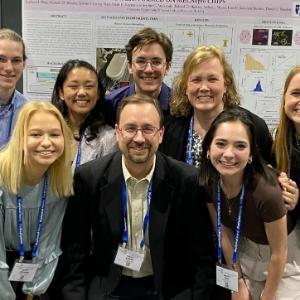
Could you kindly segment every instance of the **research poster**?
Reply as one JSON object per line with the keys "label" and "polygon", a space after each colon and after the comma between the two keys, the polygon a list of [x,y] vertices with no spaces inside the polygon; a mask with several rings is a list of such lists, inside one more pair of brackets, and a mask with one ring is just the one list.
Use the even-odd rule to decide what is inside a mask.
{"label": "research poster", "polygon": [[173,42],[174,52],[171,70],[165,79],[166,84],[171,85],[174,78],[179,71],[185,58],[192,49],[200,45],[218,45],[223,49],[234,70],[237,83],[243,106],[264,118],[271,131],[278,124],[279,106],[284,80],[289,70],[296,65],[300,65],[300,1],[280,0],[269,1],[259,0],[254,1],[238,0],[69,0],[23,0],[23,36],[26,44],[28,55],[27,67],[24,73],[24,94],[30,99],[50,100],[53,86],[58,72],[63,63],[70,59],[76,58],[86,60],[96,66],[106,79],[107,91],[128,84],[131,79],[128,73],[124,46],[135,32],[145,27],[151,27],[168,35]]}

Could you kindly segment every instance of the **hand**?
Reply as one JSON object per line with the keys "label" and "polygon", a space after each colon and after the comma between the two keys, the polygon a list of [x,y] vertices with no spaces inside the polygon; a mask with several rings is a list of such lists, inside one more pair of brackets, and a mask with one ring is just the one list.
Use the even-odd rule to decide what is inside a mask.
{"label": "hand", "polygon": [[266,293],[263,292],[265,291],[263,291],[259,299],[260,300],[276,300],[276,296],[275,295],[273,296],[270,295],[269,297]]}
{"label": "hand", "polygon": [[275,296],[270,298],[271,297],[266,297],[262,295],[263,296],[259,299],[262,300],[276,300],[276,297]]}
{"label": "hand", "polygon": [[238,284],[238,292],[233,292],[232,295],[231,299],[234,300],[252,300],[250,293],[243,278],[240,278]]}
{"label": "hand", "polygon": [[288,210],[293,210],[296,206],[298,201],[299,195],[299,190],[295,181],[289,179],[286,173],[282,172],[278,178],[278,180],[282,188],[282,196],[284,200],[285,206]]}

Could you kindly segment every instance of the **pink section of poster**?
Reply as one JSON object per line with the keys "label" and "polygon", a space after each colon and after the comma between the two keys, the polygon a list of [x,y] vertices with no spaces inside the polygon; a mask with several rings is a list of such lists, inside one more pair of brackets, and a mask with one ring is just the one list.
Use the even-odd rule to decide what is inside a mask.
{"label": "pink section of poster", "polygon": [[255,0],[242,0],[244,1],[236,0],[24,0],[24,10],[45,11],[58,11],[81,12],[118,12],[154,14],[164,14],[173,15],[180,14],[191,15],[220,16],[233,16],[278,17],[292,17],[292,3],[287,0],[269,0],[265,1]]}

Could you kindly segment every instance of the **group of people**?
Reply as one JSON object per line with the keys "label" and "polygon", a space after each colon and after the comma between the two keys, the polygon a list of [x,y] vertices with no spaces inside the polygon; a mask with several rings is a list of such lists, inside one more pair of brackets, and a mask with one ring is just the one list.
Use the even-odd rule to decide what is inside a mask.
{"label": "group of people", "polygon": [[232,69],[220,48],[213,46],[201,46],[193,50],[187,57],[171,88],[162,81],[171,67],[173,49],[170,38],[148,27],[134,34],[126,46],[129,73],[133,76],[133,83],[105,95],[105,88],[101,77],[90,63],[80,60],[69,60],[60,69],[54,87],[51,102],[29,101],[15,89],[26,63],[25,45],[21,37],[11,29],[0,29],[0,296],[0,300],[45,299],[83,300],[88,299],[119,300],[198,299],[266,300],[285,299],[300,299],[300,207],[298,203],[300,178],[300,97],[300,67],[295,66],[288,75],[283,90],[279,126],[272,137],[264,120],[240,106],[240,101]]}

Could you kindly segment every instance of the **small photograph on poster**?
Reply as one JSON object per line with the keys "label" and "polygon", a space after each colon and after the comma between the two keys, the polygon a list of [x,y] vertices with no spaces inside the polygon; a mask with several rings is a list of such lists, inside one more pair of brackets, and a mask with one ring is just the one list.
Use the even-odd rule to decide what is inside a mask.
{"label": "small photograph on poster", "polygon": [[125,86],[129,85],[129,84],[132,79],[129,73],[128,69],[128,65],[126,53],[125,49],[119,48],[97,48],[96,57],[96,65],[98,73],[101,79],[102,84],[106,87],[106,93],[108,93],[112,90]]}
{"label": "small photograph on poster", "polygon": [[300,17],[300,2],[293,2],[292,7],[292,11],[291,9],[292,13],[292,16],[295,17]]}
{"label": "small photograph on poster", "polygon": [[296,31],[294,34],[293,40],[294,40],[295,45],[300,45],[300,31]]}
{"label": "small photograph on poster", "polygon": [[253,34],[252,45],[268,45],[269,30],[267,29],[253,29]]}
{"label": "small photograph on poster", "polygon": [[27,83],[26,90],[29,94],[30,93],[51,94],[58,74],[60,69],[60,67],[38,66],[37,66],[32,65],[27,67],[26,71]]}
{"label": "small photograph on poster", "polygon": [[291,46],[292,44],[292,42],[293,30],[289,30],[273,29],[272,32],[272,38],[271,45],[274,46]]}
{"label": "small photograph on poster", "polygon": [[246,29],[245,29],[241,31],[239,37],[240,42],[243,44],[248,44],[251,40],[251,34],[250,30]]}

